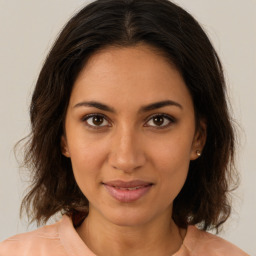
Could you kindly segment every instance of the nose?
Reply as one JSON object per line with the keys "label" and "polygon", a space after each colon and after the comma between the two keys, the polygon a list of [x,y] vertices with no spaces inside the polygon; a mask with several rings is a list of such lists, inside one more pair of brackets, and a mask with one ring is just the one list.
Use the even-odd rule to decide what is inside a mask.
{"label": "nose", "polygon": [[145,153],[143,149],[143,144],[141,136],[130,128],[124,127],[126,128],[121,129],[114,134],[111,141],[111,147],[108,160],[113,169],[117,169],[126,173],[130,173],[138,169],[144,165],[146,160]]}

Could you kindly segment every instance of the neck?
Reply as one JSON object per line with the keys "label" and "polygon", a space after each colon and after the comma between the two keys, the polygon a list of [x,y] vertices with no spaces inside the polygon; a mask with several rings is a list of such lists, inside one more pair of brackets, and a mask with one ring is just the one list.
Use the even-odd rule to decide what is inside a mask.
{"label": "neck", "polygon": [[136,226],[120,226],[110,222],[92,210],[77,231],[78,233],[89,249],[93,251],[96,255],[101,256],[105,255],[120,256],[120,255],[125,256],[131,255],[135,256],[148,255],[148,256],[155,255],[171,255],[178,251],[182,244],[185,235],[185,231],[179,229],[170,217],[171,216],[169,211],[165,214],[156,219],[142,225]]}

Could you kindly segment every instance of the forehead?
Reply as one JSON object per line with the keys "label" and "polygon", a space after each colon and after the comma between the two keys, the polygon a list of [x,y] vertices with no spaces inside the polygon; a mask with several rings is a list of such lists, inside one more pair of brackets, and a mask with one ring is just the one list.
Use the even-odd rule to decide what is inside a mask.
{"label": "forehead", "polygon": [[[143,43],[136,44],[138,45],[125,47],[119,46],[110,46],[99,50],[90,57],[87,62],[79,76],[78,76],[77,80],[81,79],[83,75],[88,75],[89,72],[97,72],[97,78],[102,77],[107,73],[103,72],[114,72],[118,70],[119,72],[123,72],[124,75],[134,76],[139,73],[143,74],[143,71],[149,72],[150,70],[163,73],[167,67],[172,69],[176,69],[175,65],[171,61],[163,51],[147,44]],[[135,70],[139,66],[137,65],[141,65],[139,69]],[[144,64],[143,66],[140,64]]]}
{"label": "forehead", "polygon": [[148,104],[154,101],[159,101],[167,99],[191,103],[191,97],[181,75],[173,64],[164,57],[162,53],[147,45],[138,45],[130,47],[109,47],[99,51],[90,58],[80,73],[74,85],[70,101],[74,105],[76,101],[83,100],[94,100],[114,103],[119,100],[127,104]]}

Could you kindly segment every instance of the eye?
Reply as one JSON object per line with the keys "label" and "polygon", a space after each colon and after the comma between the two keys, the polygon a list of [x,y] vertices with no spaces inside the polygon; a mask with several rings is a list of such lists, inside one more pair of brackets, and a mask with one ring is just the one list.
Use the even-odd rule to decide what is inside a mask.
{"label": "eye", "polygon": [[89,114],[91,115],[86,115],[83,119],[84,123],[85,122],[87,123],[85,124],[91,128],[98,129],[104,127],[111,126],[110,122],[108,121],[104,115],[98,114]]}
{"label": "eye", "polygon": [[168,127],[173,123],[175,122],[175,119],[168,115],[164,114],[156,114],[158,115],[151,116],[151,117],[147,122],[145,126],[149,126],[159,128],[164,128]]}

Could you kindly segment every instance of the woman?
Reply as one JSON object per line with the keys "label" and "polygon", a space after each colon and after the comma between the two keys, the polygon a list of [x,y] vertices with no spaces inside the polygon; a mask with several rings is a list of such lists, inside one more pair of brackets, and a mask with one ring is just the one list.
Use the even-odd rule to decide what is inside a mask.
{"label": "woman", "polygon": [[32,99],[30,111],[32,129],[27,148],[25,162],[32,170],[33,184],[22,205],[33,222],[44,223],[58,212],[64,216],[57,223],[26,234],[17,235],[1,243],[0,255],[202,255],[248,255],[234,245],[205,231],[211,229],[218,230],[230,215],[230,203],[227,197],[236,174],[233,169],[234,135],[226,102],[224,78],[220,61],[208,38],[194,18],[181,8],[166,0],[98,0],[87,6],[71,19],[63,30],[49,54],[39,76]]}

